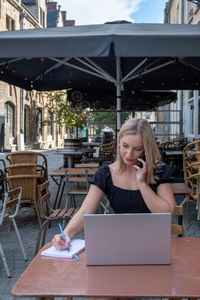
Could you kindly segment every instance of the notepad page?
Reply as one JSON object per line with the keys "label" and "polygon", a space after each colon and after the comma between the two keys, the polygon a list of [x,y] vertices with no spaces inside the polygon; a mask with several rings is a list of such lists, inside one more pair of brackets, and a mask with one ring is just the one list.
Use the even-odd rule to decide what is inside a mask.
{"label": "notepad page", "polygon": [[71,241],[71,246],[69,251],[66,250],[68,249],[62,250],[58,250],[53,246],[41,252],[42,257],[43,256],[56,257],[71,258],[76,254],[77,254],[82,251],[85,247],[85,240],[79,239],[75,239]]}

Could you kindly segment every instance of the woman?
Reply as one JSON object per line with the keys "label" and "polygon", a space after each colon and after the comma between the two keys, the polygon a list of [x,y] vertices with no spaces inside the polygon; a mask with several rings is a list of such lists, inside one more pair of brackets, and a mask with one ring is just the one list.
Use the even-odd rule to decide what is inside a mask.
{"label": "woman", "polygon": [[[83,231],[83,218],[84,214],[95,214],[103,194],[106,194],[115,213],[140,213],[173,212],[174,208],[174,198],[171,186],[172,178],[171,179],[168,166],[160,161],[161,156],[149,123],[145,119],[130,119],[124,123],[119,132],[117,155],[116,161],[108,166],[101,166],[93,177],[90,182],[91,183],[89,191],[81,207],[77,213],[70,221],[64,230],[66,241],[65,243],[60,234],[54,236],[52,242],[57,249],[62,250],[70,246],[70,241],[74,236]],[[141,167],[137,164],[141,163]]]}

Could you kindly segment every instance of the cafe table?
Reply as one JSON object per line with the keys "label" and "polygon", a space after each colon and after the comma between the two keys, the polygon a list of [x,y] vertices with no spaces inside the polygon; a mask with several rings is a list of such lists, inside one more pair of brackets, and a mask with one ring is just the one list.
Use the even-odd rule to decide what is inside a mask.
{"label": "cafe table", "polygon": [[[57,186],[57,190],[54,202],[53,209],[61,207],[60,206],[60,205],[65,186],[65,181],[63,181],[63,179],[65,176],[65,175],[67,168],[60,168],[58,169],[53,171],[49,173],[49,177],[50,175],[52,179],[56,184]],[[58,202],[58,207],[57,204],[57,200]]]}
{"label": "cafe table", "polygon": [[58,154],[62,154],[63,156],[64,163],[64,167],[66,167],[70,168],[74,167],[75,163],[79,163],[84,156],[89,156],[87,155],[92,154],[96,152],[96,150],[91,148],[81,148],[77,150],[78,149],[67,149],[63,148],[61,149],[57,149],[56,152]]}
{"label": "cafe table", "polygon": [[74,259],[53,258],[40,256],[40,252],[52,244],[47,244],[36,256],[15,284],[10,293],[16,297],[34,297],[41,300],[54,299],[54,297],[120,297],[140,297],[144,298],[151,297],[166,298],[170,297],[195,298],[200,297],[200,261],[199,257],[200,249],[200,238],[176,238],[172,237],[172,249],[171,254],[172,260],[170,265],[146,265],[86,266],[85,252],[79,253],[79,263]]}

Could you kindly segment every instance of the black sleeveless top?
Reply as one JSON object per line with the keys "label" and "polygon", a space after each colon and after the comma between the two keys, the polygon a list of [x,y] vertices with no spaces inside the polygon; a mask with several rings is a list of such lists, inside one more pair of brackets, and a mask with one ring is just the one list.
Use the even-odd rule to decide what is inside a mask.
{"label": "black sleeveless top", "polygon": [[[113,185],[110,169],[108,165],[102,165],[96,172],[94,176],[91,178],[90,183],[95,185],[99,187],[107,196],[109,201],[110,201],[110,205],[115,213],[150,213],[150,211],[146,205],[140,192],[140,190],[127,190]],[[155,184],[151,184],[149,185],[156,194],[157,192],[157,188],[159,184],[166,183],[172,183],[173,179],[170,175],[170,171],[169,167],[162,162],[159,169],[156,173],[157,179]]]}

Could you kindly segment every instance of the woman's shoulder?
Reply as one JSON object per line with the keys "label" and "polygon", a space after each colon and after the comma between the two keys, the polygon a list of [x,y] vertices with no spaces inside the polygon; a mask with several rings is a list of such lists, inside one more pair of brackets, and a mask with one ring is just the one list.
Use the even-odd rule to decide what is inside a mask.
{"label": "woman's shoulder", "polygon": [[109,165],[104,164],[98,168],[94,176],[96,178],[105,178],[109,177],[111,173],[110,174],[110,170]]}

